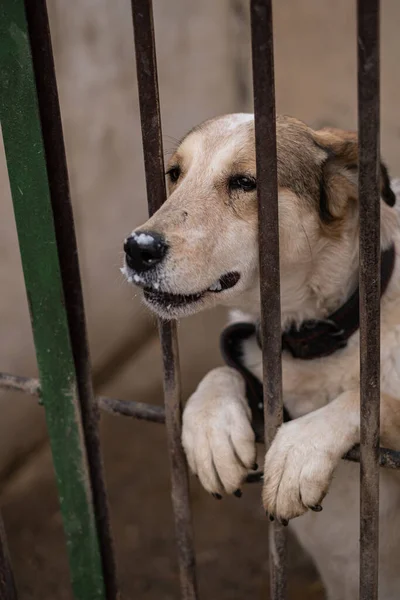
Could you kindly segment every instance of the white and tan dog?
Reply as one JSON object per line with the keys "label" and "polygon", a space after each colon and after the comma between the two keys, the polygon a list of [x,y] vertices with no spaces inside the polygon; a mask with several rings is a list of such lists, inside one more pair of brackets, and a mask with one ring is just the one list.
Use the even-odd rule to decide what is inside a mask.
{"label": "white and tan dog", "polygon": [[[178,318],[221,303],[239,310],[234,318],[256,322],[260,316],[254,123],[252,115],[236,114],[213,119],[198,126],[185,137],[170,160],[167,174],[170,197],[159,211],[125,241],[125,275],[143,289],[145,303],[162,318]],[[283,351],[283,386],[285,406],[293,420],[281,426],[264,462],[263,504],[267,512],[283,522],[293,519],[291,526],[317,564],[330,600],[355,600],[358,596],[359,524],[359,466],[340,459],[359,439],[359,335],[357,330],[343,348],[326,357],[303,361]],[[346,302],[358,285],[358,237],[357,140],[353,133],[330,129],[314,131],[294,118],[280,117],[277,122],[282,330],[305,321],[324,319]],[[183,443],[191,470],[197,474],[207,491],[217,495],[235,493],[256,461],[256,444],[242,376],[230,367],[219,367],[207,374],[187,402],[183,417]],[[391,279],[381,301],[381,445],[400,450],[400,260],[396,261]],[[397,600],[400,596],[400,475],[395,471],[380,469],[380,600]],[[394,244],[396,255],[400,247],[400,232],[393,190],[400,196],[400,185],[390,181],[382,164],[381,243],[383,251]],[[244,364],[261,380],[261,353],[254,335],[243,346]],[[322,513],[315,513],[326,494]]]}

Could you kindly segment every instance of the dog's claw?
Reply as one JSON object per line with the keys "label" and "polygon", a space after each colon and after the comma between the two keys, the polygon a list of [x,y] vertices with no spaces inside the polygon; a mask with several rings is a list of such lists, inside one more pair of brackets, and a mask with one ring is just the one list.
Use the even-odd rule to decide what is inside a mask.
{"label": "dog's claw", "polygon": [[320,512],[324,509],[323,508],[321,505],[317,504],[313,506],[308,507],[313,511],[316,512]]}
{"label": "dog's claw", "polygon": [[270,522],[272,522],[276,519],[275,518],[273,515],[268,513],[269,512],[266,512],[266,516],[269,518]]}
{"label": "dog's claw", "polygon": [[214,493],[211,494],[213,497],[214,498],[218,500],[221,500],[222,498],[222,496],[220,494],[216,493]]}
{"label": "dog's claw", "polygon": [[255,464],[252,466],[252,470],[257,471],[258,469],[258,465],[257,463],[253,463]]}
{"label": "dog's claw", "polygon": [[289,522],[287,521],[289,520],[283,519],[280,520],[281,525],[284,525],[282,526],[287,527]]}
{"label": "dog's claw", "polygon": [[238,498],[240,498],[242,495],[242,491],[240,489],[236,489],[238,490],[235,490],[233,494]]}

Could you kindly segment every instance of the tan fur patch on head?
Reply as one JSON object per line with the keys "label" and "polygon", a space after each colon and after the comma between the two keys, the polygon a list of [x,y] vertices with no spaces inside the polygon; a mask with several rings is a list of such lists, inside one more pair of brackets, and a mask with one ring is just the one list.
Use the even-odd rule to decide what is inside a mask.
{"label": "tan fur patch on head", "polygon": [[313,208],[319,196],[319,185],[321,169],[321,165],[326,157],[326,152],[319,147],[313,139],[312,130],[303,123],[291,117],[277,117],[277,148],[278,170],[278,181],[279,187],[289,189],[307,201],[311,201]]}

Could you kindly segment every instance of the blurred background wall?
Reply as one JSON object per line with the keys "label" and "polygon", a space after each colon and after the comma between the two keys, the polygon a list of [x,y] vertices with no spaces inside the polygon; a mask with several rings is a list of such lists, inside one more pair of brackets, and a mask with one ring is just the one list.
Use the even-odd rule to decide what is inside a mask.
{"label": "blurred background wall", "polygon": [[[154,320],[143,307],[133,289],[125,284],[119,272],[123,238],[147,216],[130,8],[130,0],[48,0],[86,305],[96,391],[123,398],[162,403],[161,363]],[[153,0],[165,151],[171,151],[182,134],[202,120],[221,113],[252,110],[248,0]],[[177,585],[164,432],[159,426],[103,417],[102,437],[121,577],[126,598],[177,598]],[[30,398],[4,392],[0,396],[0,471],[1,501],[23,599],[71,598],[57,501],[42,409]],[[299,117],[314,126],[356,127],[356,62],[355,3],[347,0],[276,0],[274,7],[277,111]],[[247,490],[242,502],[227,500],[217,507],[195,483],[193,493],[197,547],[203,597],[240,598],[264,593],[266,564],[265,536],[260,535],[258,489]],[[4,157],[0,154],[0,370],[25,375],[37,374]],[[400,175],[400,122],[397,111],[400,104],[399,36],[400,4],[394,0],[382,2],[382,153],[392,172]],[[218,333],[225,319],[223,309],[191,318],[179,325],[184,393],[186,398],[204,373],[219,362]],[[321,588],[303,555],[294,549],[292,598],[320,598]]]}

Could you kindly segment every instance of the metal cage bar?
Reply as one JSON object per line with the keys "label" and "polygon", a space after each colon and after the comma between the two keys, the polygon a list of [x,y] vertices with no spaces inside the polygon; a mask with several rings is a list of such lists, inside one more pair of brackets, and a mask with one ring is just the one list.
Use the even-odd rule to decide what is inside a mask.
{"label": "metal cage bar", "polygon": [[378,600],[379,516],[379,444],[380,416],[380,146],[380,102],[379,91],[380,75],[379,52],[379,0],[358,0],[357,9],[358,35],[358,106],[359,152],[360,243],[360,379],[361,387],[360,410],[361,414],[360,447],[360,600]]}
{"label": "metal cage bar", "polygon": [[[97,435],[97,418],[92,396],[82,297],[60,117],[46,6],[44,0],[7,0],[1,3],[0,20],[1,35],[0,62],[2,75],[1,80],[0,111],[11,190],[41,383],[41,388],[69,554],[72,581],[75,597],[80,600],[116,600],[118,596],[113,573],[112,545],[108,528],[107,510]],[[100,549],[100,540],[105,543],[103,554]],[[69,285],[74,288],[66,294]]]}
{"label": "metal cage bar", "polygon": [[1,600],[17,600],[17,592],[10,560],[4,527],[1,515],[0,516],[0,596]]}
{"label": "metal cage bar", "polygon": [[114,554],[99,437],[99,409],[94,399],[86,324],[77,245],[69,186],[68,174],[57,86],[47,11],[46,0],[25,0],[25,4],[41,123],[42,134],[45,152],[60,267],[71,343],[75,366],[83,429],[93,495],[93,500],[101,553],[107,600],[116,600],[119,596]]}
{"label": "metal cage bar", "polygon": [[[280,296],[278,199],[274,70],[272,7],[272,0],[252,0],[251,5],[252,49],[256,152],[258,206],[259,216],[259,250],[261,293],[261,321],[264,404],[265,444],[268,449],[283,419],[281,347],[281,319]],[[270,524],[270,564],[271,596],[273,600],[284,600],[286,593],[286,532],[281,524],[275,522]]]}
{"label": "metal cage bar", "polygon": [[[160,337],[163,355],[165,414],[171,470],[171,487],[180,574],[181,592],[183,600],[197,600],[197,589],[194,546],[191,519],[188,473],[185,456],[181,443],[181,392],[179,358],[176,324],[172,322],[159,321]],[[157,70],[152,4],[152,0],[132,0],[132,8],[140,110],[149,214],[151,215],[162,205],[166,198],[166,193]]]}

